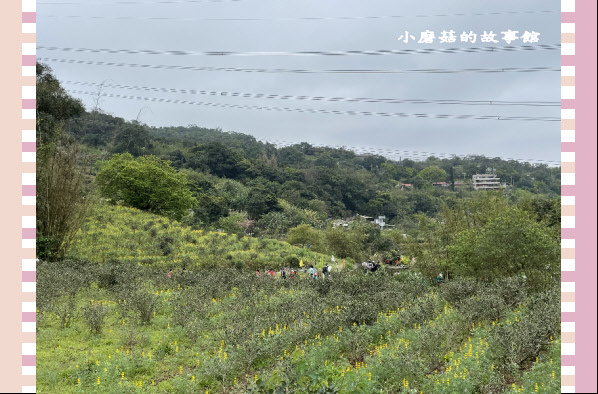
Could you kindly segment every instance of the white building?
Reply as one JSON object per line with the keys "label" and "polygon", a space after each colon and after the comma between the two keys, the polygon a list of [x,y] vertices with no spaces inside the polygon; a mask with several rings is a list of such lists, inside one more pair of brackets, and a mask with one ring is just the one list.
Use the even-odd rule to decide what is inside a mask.
{"label": "white building", "polygon": [[473,186],[475,190],[499,190],[501,187],[500,179],[493,174],[474,174],[472,180]]}

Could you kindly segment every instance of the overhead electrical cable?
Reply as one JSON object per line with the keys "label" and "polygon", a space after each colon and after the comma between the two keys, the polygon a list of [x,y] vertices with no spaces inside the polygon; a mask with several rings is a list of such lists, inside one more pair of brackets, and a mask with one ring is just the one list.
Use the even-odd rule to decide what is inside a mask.
{"label": "overhead electrical cable", "polygon": [[527,51],[550,50],[561,50],[561,44],[540,44],[538,45],[516,46],[499,46],[452,48],[403,49],[369,50],[327,51],[212,51],[192,51],[170,50],[128,49],[86,48],[79,48],[48,46],[37,46],[38,50],[56,51],[82,53],[100,53],[113,54],[146,55],[189,56],[350,56],[365,55],[369,56],[392,55],[431,54],[445,54],[466,53],[489,52],[493,53],[498,52],[512,52]]}
{"label": "overhead electrical cable", "polygon": [[[539,117],[517,116],[477,115],[432,114],[420,113],[397,113],[381,112],[359,111],[348,111],[302,108],[273,107],[254,105],[242,105],[222,103],[202,102],[184,100],[161,98],[155,98],[114,94],[100,93],[100,96],[107,97],[168,103],[227,108],[246,109],[253,109],[280,112],[288,112],[341,115],[376,116],[387,117],[416,118],[457,119],[493,120],[516,121],[540,121],[557,122],[561,120],[560,117]],[[75,94],[98,95],[98,93],[94,92],[71,90],[66,91],[70,93]]]}
{"label": "overhead electrical cable", "polygon": [[560,67],[515,67],[493,68],[450,69],[341,69],[320,70],[304,69],[283,69],[249,68],[215,67],[202,66],[160,65],[112,62],[94,61],[71,59],[48,58],[42,57],[38,61],[91,65],[122,67],[153,69],[183,70],[194,71],[213,71],[234,72],[257,73],[286,73],[309,74],[410,74],[417,73],[434,74],[457,73],[494,73],[517,72],[552,72],[561,71]]}
{"label": "overhead electrical cable", "polygon": [[43,5],[126,5],[149,4],[170,4],[168,5],[177,4],[210,3],[219,3],[240,2],[246,0],[164,0],[142,1],[134,1],[120,0],[122,1],[106,2],[77,2],[73,1],[67,2],[39,2],[36,4]]}
{"label": "overhead electrical cable", "polygon": [[[49,14],[42,17],[63,18],[102,19],[141,20],[166,20],[189,21],[279,21],[320,20],[347,20],[390,19],[421,18],[452,17],[487,16],[503,15],[548,14],[561,13],[560,9],[558,10],[540,10],[518,11],[506,11],[466,13],[428,14],[401,15],[345,16],[318,16],[296,17],[260,18],[253,18],[249,17],[241,18],[202,18],[192,17],[186,18],[161,16],[157,17],[129,16],[98,16]],[[37,5],[75,5],[72,3],[50,3],[38,2]],[[173,4],[166,1],[177,1],[175,0],[164,0],[157,4]],[[107,5],[111,3],[102,2],[96,4]],[[139,4],[135,2],[127,2],[128,5]]]}
{"label": "overhead electrical cable", "polygon": [[322,96],[288,95],[257,93],[249,93],[187,89],[164,88],[116,84],[87,82],[79,81],[61,81],[61,83],[69,85],[86,86],[94,86],[100,88],[109,88],[146,91],[154,92],[198,95],[247,98],[268,99],[308,101],[337,102],[356,102],[375,103],[398,104],[428,104],[451,105],[475,105],[518,106],[560,107],[561,101],[512,101],[490,100],[448,100],[420,99],[370,98],[328,97]]}
{"label": "overhead electrical cable", "polygon": [[[314,144],[310,143],[310,146],[337,149],[344,149],[353,151],[356,153],[360,153],[375,154],[392,158],[404,158],[408,157],[419,158],[424,158],[433,157],[450,159],[456,157],[481,156],[483,155],[461,154],[453,154],[430,152],[407,150],[402,150],[386,148],[379,148],[359,146],[334,145],[318,144]],[[498,157],[502,160],[509,161],[513,160],[518,161],[524,161],[532,163],[560,166],[562,162],[548,160],[508,158]],[[274,140],[261,138],[256,140],[263,142],[272,144],[278,147],[286,147],[300,144],[301,142],[281,140]],[[487,157],[491,159],[494,157]]]}

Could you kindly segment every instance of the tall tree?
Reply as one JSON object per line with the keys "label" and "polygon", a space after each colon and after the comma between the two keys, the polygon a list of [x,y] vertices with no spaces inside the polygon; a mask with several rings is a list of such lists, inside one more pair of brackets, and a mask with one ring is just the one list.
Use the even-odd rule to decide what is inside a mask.
{"label": "tall tree", "polygon": [[83,221],[91,198],[85,199],[83,192],[83,172],[78,163],[80,149],[78,144],[63,131],[64,122],[83,113],[84,109],[82,103],[66,93],[47,65],[36,63],[36,95],[37,167],[36,171],[37,257],[44,260],[53,260],[64,256],[73,238]]}
{"label": "tall tree", "polygon": [[81,101],[72,97],[64,90],[48,65],[38,62],[36,65],[36,121],[37,143],[38,147],[57,140],[63,137],[63,128],[64,122],[74,117],[79,116],[84,113],[84,108]]}
{"label": "tall tree", "polygon": [[446,171],[442,169],[437,166],[429,166],[420,171],[418,175],[420,177],[429,183],[445,181],[447,177]]}
{"label": "tall tree", "polygon": [[129,153],[115,155],[100,171],[97,175],[95,181],[103,195],[115,202],[120,201],[129,206],[178,219],[182,218],[188,210],[196,206],[197,200],[193,197],[189,187],[186,175],[171,168],[170,163],[153,156],[143,156],[136,159]]}
{"label": "tall tree", "polygon": [[449,246],[454,258],[451,264],[455,273],[459,275],[472,277],[483,280],[489,280],[521,274],[526,276],[530,288],[534,290],[543,290],[559,280],[560,264],[560,247],[549,228],[542,224],[535,221],[518,208],[509,208],[483,227],[481,231],[467,230],[459,234],[454,245]]}
{"label": "tall tree", "polygon": [[151,148],[149,134],[145,126],[135,121],[131,122],[127,122],[117,129],[113,143],[114,143],[113,152],[116,153],[123,153],[127,152],[137,157],[149,153],[146,149]]}

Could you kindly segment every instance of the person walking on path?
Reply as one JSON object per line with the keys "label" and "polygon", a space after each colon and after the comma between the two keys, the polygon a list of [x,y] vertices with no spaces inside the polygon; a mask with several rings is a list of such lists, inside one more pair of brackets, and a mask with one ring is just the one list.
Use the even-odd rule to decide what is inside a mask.
{"label": "person walking on path", "polygon": [[171,268],[167,275],[169,279],[172,278],[173,273],[173,269]]}
{"label": "person walking on path", "polygon": [[286,271],[285,267],[283,267],[281,273],[281,277],[282,279],[286,279]]}

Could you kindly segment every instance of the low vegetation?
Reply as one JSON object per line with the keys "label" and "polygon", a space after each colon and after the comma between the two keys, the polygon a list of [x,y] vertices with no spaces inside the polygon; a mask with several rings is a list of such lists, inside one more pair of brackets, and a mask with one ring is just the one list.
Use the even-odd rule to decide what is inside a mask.
{"label": "low vegetation", "polygon": [[[543,392],[558,392],[560,375],[557,348],[560,329],[560,294],[557,287],[528,296],[523,279],[508,279],[490,284],[477,284],[456,280],[447,287],[434,287],[416,273],[390,275],[386,273],[337,272],[324,279],[315,280],[305,276],[288,279],[257,277],[253,272],[228,268],[192,270],[168,279],[164,270],[151,267],[111,263],[66,262],[42,263],[38,270],[38,286],[45,299],[38,303],[40,319],[38,326],[38,392],[127,392],[134,389],[151,392],[242,393],[246,392],[345,393],[370,393],[423,392],[428,393],[534,391],[536,383]],[[72,316],[67,323],[61,316],[66,304]],[[515,294],[504,289],[521,289]]]}

